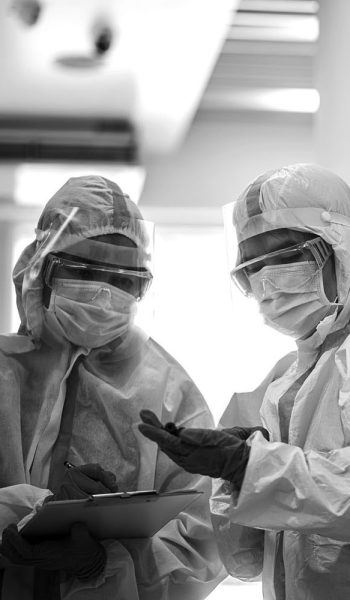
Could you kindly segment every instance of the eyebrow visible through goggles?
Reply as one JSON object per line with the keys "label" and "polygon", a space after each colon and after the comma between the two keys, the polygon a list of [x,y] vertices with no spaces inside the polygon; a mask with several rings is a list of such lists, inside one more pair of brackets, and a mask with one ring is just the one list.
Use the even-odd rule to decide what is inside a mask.
{"label": "eyebrow visible through goggles", "polygon": [[249,273],[246,271],[251,267],[257,266],[260,262],[266,262],[272,259],[282,257],[282,262],[289,256],[292,258],[306,250],[311,253],[318,267],[322,268],[328,258],[333,252],[331,247],[322,237],[315,237],[313,239],[282,249],[268,253],[242,263],[231,270],[230,274],[231,278],[241,291],[247,296],[250,292]]}

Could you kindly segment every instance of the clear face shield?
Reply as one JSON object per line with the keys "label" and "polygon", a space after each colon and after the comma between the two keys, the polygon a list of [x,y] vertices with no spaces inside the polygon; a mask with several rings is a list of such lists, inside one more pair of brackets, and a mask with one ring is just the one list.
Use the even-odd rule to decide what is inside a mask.
{"label": "clear face shield", "polygon": [[225,225],[231,282],[246,296],[254,298],[258,303],[260,312],[263,316],[265,323],[285,334],[298,339],[308,337],[326,317],[334,320],[342,306],[338,301],[333,248],[321,237],[303,230],[294,230],[286,228],[274,229],[244,239],[237,243],[237,237],[232,221],[232,204],[226,207]]}
{"label": "clear face shield", "polygon": [[60,224],[56,228],[54,222],[47,231],[37,230],[37,248],[30,262],[30,279],[35,280],[42,269],[45,259],[49,254],[71,255],[73,262],[84,263],[92,265],[111,267],[139,272],[147,271],[152,272],[152,267],[154,240],[154,223],[145,220],[132,217],[128,220],[124,220],[120,229],[117,233],[107,231],[106,234],[86,237],[81,226],[78,206],[68,209],[66,214],[60,214]]}
{"label": "clear face shield", "polygon": [[[47,314],[55,311],[55,316],[61,310],[58,320],[62,323],[68,313],[72,324],[75,325],[74,312],[85,315],[87,329],[78,338],[89,338],[86,347],[96,347],[100,345],[99,340],[113,340],[113,330],[117,333],[122,330],[121,323],[125,325],[123,332],[135,328],[149,331],[153,314],[153,309],[150,297],[144,300],[151,286],[153,275],[154,223],[132,217],[128,220],[124,219],[118,232],[101,234],[91,237],[83,237],[79,215],[79,209],[73,207],[61,220],[60,226],[46,231],[37,231],[37,250],[32,258],[25,282],[28,288],[39,281],[43,288],[43,302]],[[119,318],[120,324],[119,330],[117,324]]]}

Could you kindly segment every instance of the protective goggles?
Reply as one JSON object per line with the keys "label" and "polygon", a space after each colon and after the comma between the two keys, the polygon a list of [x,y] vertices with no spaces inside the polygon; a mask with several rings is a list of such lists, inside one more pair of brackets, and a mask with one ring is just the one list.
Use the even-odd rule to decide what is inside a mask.
{"label": "protective goggles", "polygon": [[137,299],[141,299],[149,288],[153,278],[151,272],[145,269],[141,270],[135,270],[110,266],[91,264],[83,262],[73,261],[49,253],[46,258],[43,273],[43,280],[48,287],[53,288],[53,283],[55,278],[66,279],[72,279],[84,281],[93,281],[104,282],[119,288],[134,296]]}
{"label": "protective goggles", "polygon": [[288,248],[275,251],[244,262],[232,269],[230,273],[231,278],[243,294],[247,296],[253,295],[249,280],[249,276],[257,272],[267,265],[277,265],[296,262],[316,262],[317,266],[321,269],[333,251],[330,245],[325,242],[320,236]]}

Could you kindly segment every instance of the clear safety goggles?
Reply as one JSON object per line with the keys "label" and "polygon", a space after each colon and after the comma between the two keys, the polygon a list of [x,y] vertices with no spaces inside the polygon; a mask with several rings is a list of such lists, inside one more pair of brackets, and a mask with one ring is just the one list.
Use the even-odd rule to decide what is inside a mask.
{"label": "clear safety goggles", "polygon": [[320,236],[290,247],[265,254],[253,259],[244,262],[234,268],[230,272],[231,278],[243,294],[250,297],[252,293],[249,277],[260,270],[264,267],[270,265],[281,265],[296,262],[315,262],[321,270],[328,258],[332,255],[333,251],[330,245],[325,242]]}
{"label": "clear safety goggles", "polygon": [[66,279],[72,279],[82,281],[104,282],[119,288],[134,296],[137,299],[141,299],[145,294],[151,285],[153,277],[151,272],[147,269],[133,270],[129,268],[123,268],[115,266],[100,265],[77,261],[69,260],[60,256],[50,254],[46,256],[43,274],[43,279],[46,285],[51,288],[53,287],[55,278]]}

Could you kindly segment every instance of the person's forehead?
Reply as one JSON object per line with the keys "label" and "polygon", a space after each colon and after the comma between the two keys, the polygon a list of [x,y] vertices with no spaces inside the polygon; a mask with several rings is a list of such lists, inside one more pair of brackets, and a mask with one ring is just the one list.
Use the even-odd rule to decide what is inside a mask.
{"label": "person's forehead", "polygon": [[315,237],[315,234],[308,232],[300,231],[289,229],[277,229],[266,232],[247,239],[240,243],[239,246],[242,258],[243,261],[252,259],[268,253],[289,247]]}

